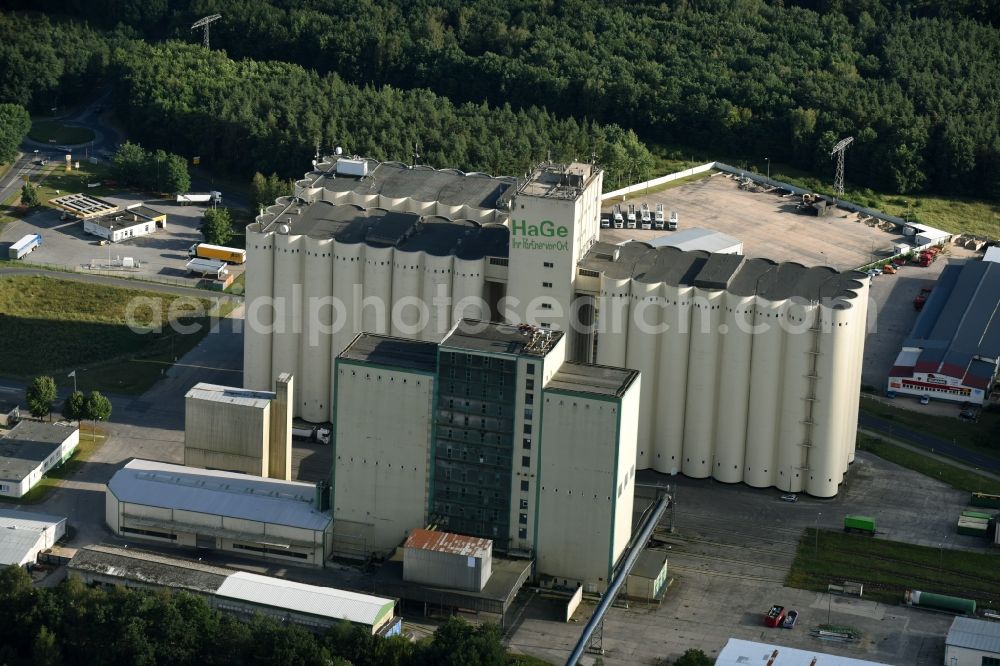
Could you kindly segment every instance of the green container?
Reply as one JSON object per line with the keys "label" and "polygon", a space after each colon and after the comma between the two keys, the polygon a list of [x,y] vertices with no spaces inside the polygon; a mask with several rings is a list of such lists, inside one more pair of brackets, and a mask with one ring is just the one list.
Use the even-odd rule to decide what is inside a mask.
{"label": "green container", "polygon": [[870,534],[874,534],[876,530],[875,519],[871,517],[856,515],[846,515],[844,521],[844,531],[858,531]]}
{"label": "green container", "polygon": [[923,607],[970,615],[974,615],[976,610],[976,603],[974,600],[926,592],[916,591],[909,592],[909,597],[912,604]]}
{"label": "green container", "polygon": [[1000,495],[993,495],[982,493],[973,493],[970,502],[971,506],[994,508],[1000,508]]}
{"label": "green container", "polygon": [[966,510],[961,513],[961,516],[969,518],[973,518],[980,519],[988,521],[992,518],[992,514],[981,512]]}

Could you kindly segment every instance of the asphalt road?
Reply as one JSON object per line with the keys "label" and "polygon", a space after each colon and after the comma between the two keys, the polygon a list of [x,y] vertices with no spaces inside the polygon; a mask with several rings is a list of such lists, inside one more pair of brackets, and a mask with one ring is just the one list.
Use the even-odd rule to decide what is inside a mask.
{"label": "asphalt road", "polygon": [[859,414],[858,425],[862,428],[878,432],[906,441],[914,445],[957,460],[976,467],[1000,473],[1000,460],[974,452],[942,439],[917,431],[862,411]]}

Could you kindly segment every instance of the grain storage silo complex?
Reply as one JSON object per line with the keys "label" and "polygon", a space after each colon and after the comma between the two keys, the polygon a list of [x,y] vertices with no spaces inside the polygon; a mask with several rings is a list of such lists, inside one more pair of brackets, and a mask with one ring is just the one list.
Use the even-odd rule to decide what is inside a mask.
{"label": "grain storage silo complex", "polygon": [[621,247],[598,242],[603,172],[593,164],[542,164],[525,177],[506,178],[359,159],[333,158],[321,161],[296,185],[293,197],[280,198],[248,227],[244,382],[248,389],[271,391],[280,372],[294,373],[299,389],[293,408],[295,416],[314,422],[335,421],[335,359],[362,332],[438,344],[461,317],[564,331],[566,360],[639,370],[643,376],[637,421],[636,467],[833,497],[853,455],[868,283],[860,273],[652,245],[634,241]]}

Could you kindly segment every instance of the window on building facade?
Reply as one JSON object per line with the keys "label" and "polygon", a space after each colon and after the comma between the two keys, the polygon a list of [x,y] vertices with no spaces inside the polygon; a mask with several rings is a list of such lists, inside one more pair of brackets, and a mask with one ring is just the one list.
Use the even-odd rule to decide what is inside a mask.
{"label": "window on building facade", "polygon": [[528,524],[527,523],[528,519],[527,513],[521,512],[519,515],[519,524],[524,525]]}
{"label": "window on building facade", "polygon": [[522,456],[522,467],[526,467],[524,468],[530,467],[530,457],[528,456]]}

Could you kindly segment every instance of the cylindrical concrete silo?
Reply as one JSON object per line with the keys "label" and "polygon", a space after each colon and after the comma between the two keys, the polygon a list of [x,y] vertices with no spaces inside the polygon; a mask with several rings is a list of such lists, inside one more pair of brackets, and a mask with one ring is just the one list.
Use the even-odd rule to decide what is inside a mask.
{"label": "cylindrical concrete silo", "polygon": [[817,305],[798,298],[790,299],[783,315],[785,359],[779,407],[779,420],[777,455],[777,483],[779,488],[786,489],[787,479],[791,479],[790,490],[795,493],[804,489],[803,468],[806,463],[806,447],[810,436],[815,385],[815,356],[818,350],[815,327]]}
{"label": "cylindrical concrete silo", "polygon": [[602,273],[600,296],[598,302],[598,324],[597,363],[617,367],[625,367],[628,332],[628,324],[630,317],[630,301],[631,281],[630,277],[620,278],[611,278]]}
{"label": "cylindrical concrete silo", "polygon": [[676,286],[665,282],[663,289],[664,309],[661,321],[669,328],[664,334],[656,337],[659,345],[657,380],[658,389],[656,407],[655,449],[652,458],[653,468],[658,472],[676,474],[681,470],[683,456],[684,428],[688,391],[687,382],[688,374],[693,287],[685,285]]}
{"label": "cylindrical concrete silo", "polygon": [[420,334],[419,339],[424,341],[435,342],[440,342],[452,327],[452,276],[454,259],[452,255],[437,256],[430,254],[425,254],[422,269],[422,298],[428,309],[428,320]]}
{"label": "cylindrical concrete silo", "polygon": [[377,207],[392,211],[406,212],[407,210],[408,197],[390,197],[380,193],[377,198]]}
{"label": "cylindrical concrete silo", "polygon": [[752,334],[746,323],[752,320],[754,295],[741,296],[727,291],[723,297],[720,363],[721,369],[718,375],[718,392],[715,434],[715,455],[713,475],[716,480],[731,483],[742,481],[746,447],[746,436],[749,399]]}
{"label": "cylindrical concrete silo", "polygon": [[[870,279],[861,278],[854,281],[852,287],[855,293],[854,297],[849,300],[852,318],[851,327],[854,338],[852,352],[851,364],[854,369],[854,377],[851,384],[860,388],[865,338],[866,334]],[[849,409],[848,414],[849,418],[848,429],[849,433],[857,433],[858,410],[856,402]],[[852,435],[847,452],[847,464],[853,463],[855,457],[856,437]]]}
{"label": "cylindrical concrete silo", "polygon": [[[303,268],[304,261],[303,244],[303,236],[287,234],[287,225],[279,224],[277,232],[274,237],[274,266],[275,328],[272,344],[272,371],[271,383],[281,373],[297,373],[299,366],[300,343],[303,320],[302,306]],[[293,410],[298,416],[298,400]]]}
{"label": "cylindrical concrete silo", "polygon": [[273,232],[263,233],[258,222],[247,226],[246,233],[247,262],[245,276],[244,362],[243,384],[247,388],[257,390],[272,390],[271,360],[274,317],[273,300],[273,273],[274,265]]}
{"label": "cylindrical concrete silo", "polygon": [[787,300],[771,301],[759,295],[755,297],[756,303],[753,324],[755,332],[752,337],[744,481],[753,487],[769,487],[773,485],[784,490],[790,489],[787,471],[779,477],[777,467],[777,446],[780,425],[779,404],[781,399],[785,352],[784,347],[785,337],[781,322]]}
{"label": "cylindrical concrete silo", "polygon": [[721,340],[719,327],[722,322],[721,311],[724,295],[723,290],[706,290],[695,287],[693,297],[694,307],[691,313],[691,329],[687,387],[689,398],[686,405],[682,469],[685,475],[695,478],[703,478],[712,474],[714,433],[718,395],[718,369]]}
{"label": "cylindrical concrete silo", "polygon": [[823,318],[817,367],[816,398],[813,405],[813,422],[811,445],[808,455],[808,480],[806,489],[809,494],[820,497],[831,497],[836,495],[842,473],[845,458],[844,451],[848,444],[845,431],[846,403],[857,398],[858,388],[849,385],[854,376],[849,365],[852,353],[851,345],[850,312],[845,309],[824,307],[820,308]]}
{"label": "cylindrical concrete silo", "polygon": [[426,322],[428,306],[422,299],[421,286],[422,268],[424,261],[424,252],[412,252],[396,249],[393,257],[392,272],[392,306],[390,310],[390,325],[391,335],[411,339],[417,339]]}
{"label": "cylindrical concrete silo", "polygon": [[463,318],[475,319],[479,320],[488,319],[488,307],[485,301],[485,275],[486,261],[484,257],[476,259],[464,259],[456,258],[454,262],[452,295],[453,307],[452,324]]}
{"label": "cylindrical concrete silo", "polygon": [[303,320],[300,361],[295,392],[301,418],[314,423],[325,421],[330,413],[331,379],[331,339],[333,328],[334,310],[332,294],[333,266],[333,241],[332,237],[318,238],[306,236],[304,241]]}
{"label": "cylindrical concrete silo", "polygon": [[361,331],[371,333],[388,334],[390,329],[389,319],[391,315],[392,299],[393,254],[394,250],[391,246],[378,247],[366,246],[364,252],[363,295],[361,315]]}
{"label": "cylindrical concrete silo", "polygon": [[344,199],[345,200],[337,203],[347,203],[356,205],[366,209],[371,208],[377,208],[378,206],[379,195],[376,193],[361,193],[354,191],[350,191]]}
{"label": "cylindrical concrete silo", "polygon": [[637,434],[636,465],[639,470],[651,467],[654,455],[655,406],[657,402],[657,373],[648,371],[658,366],[658,337],[661,333],[662,299],[660,294],[661,282],[648,283],[633,279],[631,286],[630,310],[625,367],[644,370],[639,407]]}
{"label": "cylindrical concrete silo", "polygon": [[450,219],[463,219],[463,204],[447,204],[439,201],[435,203],[434,214],[443,217]]}
{"label": "cylindrical concrete silo", "polygon": [[362,329],[361,312],[361,302],[364,294],[363,289],[365,250],[366,246],[362,243],[344,243],[334,240],[333,285],[333,294],[337,321],[334,321],[331,339],[331,357],[335,359],[350,343]]}

